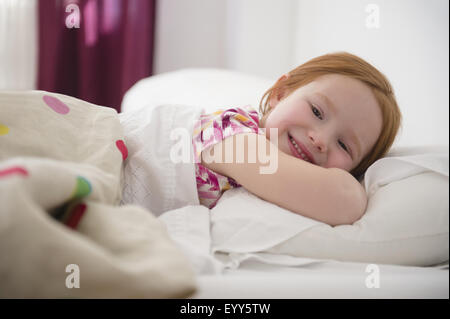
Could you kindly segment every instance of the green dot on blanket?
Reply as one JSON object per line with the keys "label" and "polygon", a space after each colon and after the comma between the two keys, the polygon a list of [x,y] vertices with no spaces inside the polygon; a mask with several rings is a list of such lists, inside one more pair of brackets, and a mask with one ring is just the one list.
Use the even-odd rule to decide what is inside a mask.
{"label": "green dot on blanket", "polygon": [[81,198],[86,196],[90,194],[92,189],[91,186],[91,185],[88,180],[82,177],[78,176],[77,178],[76,187],[72,196],[73,197],[77,198]]}

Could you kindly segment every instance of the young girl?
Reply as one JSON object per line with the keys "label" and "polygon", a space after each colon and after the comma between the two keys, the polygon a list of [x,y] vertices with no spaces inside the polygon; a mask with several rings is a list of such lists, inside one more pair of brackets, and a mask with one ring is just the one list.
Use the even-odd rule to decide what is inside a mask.
{"label": "young girl", "polygon": [[[391,86],[386,77],[370,64],[356,56],[345,52],[325,55],[313,59],[285,74],[263,95],[260,104],[261,119],[252,107],[234,108],[203,115],[194,131],[193,141],[194,153],[198,155],[196,163],[197,186],[200,203],[210,208],[214,207],[223,192],[233,187],[243,186],[251,193],[293,212],[331,225],[352,224],[364,214],[367,203],[366,191],[358,181],[368,167],[387,152],[393,143],[401,122],[401,115]],[[252,162],[248,154],[257,154],[259,147],[272,150],[277,147],[278,167],[274,174],[260,174],[259,167],[263,164],[258,160]],[[219,152],[225,156],[227,142],[232,142],[233,161],[212,161],[210,157]],[[247,137],[257,137],[254,145],[246,139],[236,138],[239,133]],[[274,128],[277,129],[276,146],[272,143]],[[241,156],[246,159],[243,163],[235,159]]]}

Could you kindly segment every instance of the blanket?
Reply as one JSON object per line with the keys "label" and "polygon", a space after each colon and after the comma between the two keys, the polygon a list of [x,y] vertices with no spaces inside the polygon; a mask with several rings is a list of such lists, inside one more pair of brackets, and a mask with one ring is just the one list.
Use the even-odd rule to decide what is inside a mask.
{"label": "blanket", "polygon": [[178,298],[190,296],[195,290],[194,274],[183,255],[169,237],[165,225],[148,210],[136,205],[120,205],[124,181],[123,164],[129,155],[121,123],[115,110],[91,104],[68,96],[40,91],[2,91],[0,97],[0,297],[13,298]]}

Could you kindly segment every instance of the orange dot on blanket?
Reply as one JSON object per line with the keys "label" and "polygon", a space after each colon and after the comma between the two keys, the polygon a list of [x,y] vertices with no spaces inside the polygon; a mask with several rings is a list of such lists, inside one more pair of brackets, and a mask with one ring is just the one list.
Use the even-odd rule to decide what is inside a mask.
{"label": "orange dot on blanket", "polygon": [[66,104],[62,102],[57,98],[52,96],[46,95],[44,95],[43,98],[44,101],[51,109],[60,114],[65,114],[69,113],[70,109],[69,108]]}
{"label": "orange dot on blanket", "polygon": [[27,176],[29,175],[28,171],[24,168],[19,166],[15,166],[0,170],[0,178],[4,177],[8,175],[17,174],[25,176]]}

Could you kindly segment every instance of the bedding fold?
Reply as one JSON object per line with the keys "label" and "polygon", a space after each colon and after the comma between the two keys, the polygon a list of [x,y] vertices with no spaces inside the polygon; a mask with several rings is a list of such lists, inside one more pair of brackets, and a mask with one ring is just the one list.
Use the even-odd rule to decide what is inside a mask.
{"label": "bedding fold", "polygon": [[364,184],[366,191],[369,196],[373,195],[379,188],[392,182],[398,181],[402,179],[426,172],[432,172],[444,176],[448,178],[449,174],[449,150],[448,146],[442,145],[432,145],[432,146],[398,147],[391,150],[387,156],[379,160],[370,166],[366,172],[364,178]]}
{"label": "bedding fold", "polygon": [[135,205],[118,206],[121,198],[123,182],[123,161],[129,156],[123,129],[116,112],[112,109],[91,104],[68,96],[41,91],[2,91],[0,97],[0,297],[7,298],[184,298],[196,291],[194,274],[186,259],[167,234],[166,226],[154,216],[151,211]]}

